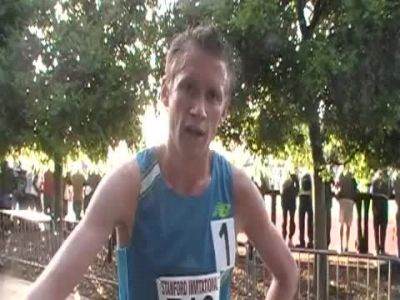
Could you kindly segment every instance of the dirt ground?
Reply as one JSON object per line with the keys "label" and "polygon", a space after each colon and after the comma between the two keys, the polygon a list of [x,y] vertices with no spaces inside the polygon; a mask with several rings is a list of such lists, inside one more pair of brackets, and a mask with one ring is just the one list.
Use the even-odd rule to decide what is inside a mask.
{"label": "dirt ground", "polygon": [[[270,283],[270,277],[265,269],[258,268],[252,269],[245,265],[244,259],[239,259],[237,266],[234,271],[232,283],[232,300],[265,300],[265,287]],[[338,271],[339,284],[333,283],[336,270],[330,270],[332,274],[332,278],[329,291],[330,293],[330,299],[367,299],[366,293],[367,281],[365,272],[359,271],[358,278],[355,269],[350,269],[348,281],[345,267]],[[83,296],[93,300],[102,299],[118,299],[118,294],[117,285],[107,283],[94,279],[85,279],[77,286],[76,291]],[[41,268],[26,265],[21,263],[6,261],[4,266],[0,268],[0,274],[5,274],[30,281],[35,280],[42,270]],[[312,290],[312,279],[308,274],[307,263],[303,262],[301,268],[301,281],[297,299],[308,299],[307,296]],[[400,267],[393,267],[392,279],[391,299],[400,299]],[[376,270],[371,270],[369,275],[370,279],[370,288],[369,293],[370,299],[378,299],[376,286],[377,274]],[[385,274],[386,270],[383,266],[381,269],[380,299],[387,299],[387,277]],[[111,272],[108,274],[115,274],[116,270],[115,261],[102,266],[104,272]],[[311,296],[310,299],[316,299]]]}

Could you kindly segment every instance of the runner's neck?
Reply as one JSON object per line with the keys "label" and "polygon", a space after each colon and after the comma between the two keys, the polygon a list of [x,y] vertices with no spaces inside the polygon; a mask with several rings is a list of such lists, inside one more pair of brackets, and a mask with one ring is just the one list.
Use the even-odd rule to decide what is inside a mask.
{"label": "runner's neck", "polygon": [[178,155],[176,151],[169,149],[166,145],[162,145],[157,150],[157,154],[161,172],[162,175],[167,184],[177,193],[189,196],[201,195],[207,188],[211,180],[211,153],[210,151],[202,157],[198,157],[195,159],[191,159]]}

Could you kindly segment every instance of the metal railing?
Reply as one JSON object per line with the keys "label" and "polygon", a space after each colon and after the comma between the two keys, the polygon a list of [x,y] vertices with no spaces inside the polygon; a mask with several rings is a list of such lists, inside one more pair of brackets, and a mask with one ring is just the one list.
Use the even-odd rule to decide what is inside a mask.
{"label": "metal railing", "polygon": [[[397,257],[389,256],[377,256],[369,254],[343,253],[337,253],[336,251],[301,249],[294,248],[292,253],[297,263],[300,274],[300,277],[296,299],[375,299],[400,299],[400,261]],[[248,253],[245,258],[244,269],[247,275],[247,277],[244,294],[250,299],[264,299],[264,292],[270,284],[271,277],[266,269],[257,253]],[[322,282],[316,277],[325,276],[326,279],[326,295],[322,295],[320,291],[325,290],[315,285],[316,282]],[[319,263],[325,259],[327,263],[326,273],[325,275],[323,269]],[[259,298],[251,298],[260,295]]]}
{"label": "metal railing", "polygon": [[[47,219],[44,214],[36,213],[32,213],[30,217],[16,213],[10,214],[10,212],[0,211],[0,260],[3,260],[5,265],[12,265],[11,272],[26,279],[33,281],[40,273],[50,261],[65,240],[75,227],[76,223],[63,221],[56,224],[52,221]],[[104,245],[94,261],[89,267],[78,290],[84,291],[83,295],[98,295],[96,294],[109,295],[108,299],[116,299],[118,283],[114,253],[109,253],[109,246],[108,243]],[[24,266],[21,271],[20,265]]]}
{"label": "metal railing", "polygon": [[[363,254],[344,253],[340,254],[334,251],[299,249],[291,249],[300,271],[300,279],[296,299],[385,299],[400,299],[400,259],[390,256],[378,256]],[[61,226],[56,226],[50,221],[11,215],[0,212],[0,258],[23,265],[42,270],[50,261],[74,227],[73,223],[63,222]],[[234,300],[265,300],[265,292],[271,281],[271,277],[268,271],[263,265],[259,255],[247,246],[246,256],[238,258],[237,265],[235,269],[232,286],[234,291]],[[107,243],[99,253],[85,276],[87,282],[82,289],[86,291],[86,295],[93,295],[98,290],[102,290],[102,294],[110,295],[106,299],[116,299],[118,282],[115,261],[115,254]],[[326,277],[326,289],[322,289],[316,286],[315,282],[322,282],[318,279],[324,272]],[[321,296],[321,291],[326,290],[326,298]],[[321,263],[325,259],[327,263],[325,269]]]}

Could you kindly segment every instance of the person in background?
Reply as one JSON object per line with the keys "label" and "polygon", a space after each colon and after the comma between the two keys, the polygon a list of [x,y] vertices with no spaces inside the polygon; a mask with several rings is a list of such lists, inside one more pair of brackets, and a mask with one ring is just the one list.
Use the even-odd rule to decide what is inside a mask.
{"label": "person in background", "polygon": [[9,167],[8,163],[5,159],[1,164],[0,171],[0,209],[11,209],[12,206],[13,196],[12,196],[16,188],[16,179],[14,175],[13,170]]}
{"label": "person in background", "polygon": [[[356,182],[351,172],[347,170],[343,170],[340,174],[337,180],[336,185],[336,198],[338,199],[340,208],[339,214],[340,230],[340,247],[341,252],[347,252],[349,243],[351,228],[353,217],[353,213],[354,205],[357,193],[357,189]],[[345,242],[345,247],[343,247],[344,229],[346,227]]]}
{"label": "person in background", "polygon": [[84,192],[83,188],[86,180],[81,170],[77,169],[72,175],[71,177],[71,181],[73,189],[73,202],[74,210],[79,219],[83,216],[84,206],[83,200],[84,198]]}
{"label": "person in background", "polygon": [[28,208],[37,210],[40,206],[40,192],[39,179],[38,172],[32,167],[27,171],[26,176],[25,197],[24,206],[21,208],[25,209],[29,209]]}
{"label": "person in background", "polygon": [[84,203],[84,213],[85,213],[91,199],[97,187],[101,180],[101,175],[97,172],[90,171],[88,177],[88,178],[85,184]]}
{"label": "person in background", "polygon": [[331,227],[331,215],[332,203],[332,199],[334,195],[332,189],[334,182],[333,178],[331,177],[323,182],[324,184],[325,199],[326,211],[326,227],[327,245],[328,249],[331,241],[331,233],[330,235]]}
{"label": "person in background", "polygon": [[307,225],[308,239],[307,248],[313,248],[313,216],[312,193],[312,181],[310,173],[305,173],[301,179],[301,182],[299,198],[299,219],[300,243],[296,246],[300,248],[305,248],[305,218],[307,214]]}
{"label": "person in background", "polygon": [[26,176],[26,171],[19,167],[16,171],[16,189],[14,194],[16,202],[16,207],[14,208],[19,209],[23,207],[25,202],[25,195],[26,181],[27,183]]}
{"label": "person in background", "polygon": [[[12,209],[13,203],[13,193],[16,188],[16,179],[14,175],[13,170],[9,167],[8,162],[5,160],[1,162],[0,171],[0,209]],[[10,217],[1,215],[0,218],[0,230],[5,230],[5,226],[4,222],[8,223],[10,221]],[[0,268],[4,266],[4,264],[0,255]]]}
{"label": "person in background", "polygon": [[374,228],[375,244],[376,254],[385,254],[385,250],[386,234],[388,222],[388,201],[391,191],[390,181],[386,171],[378,170],[375,175],[371,185],[372,203],[372,208],[374,220],[373,219]]}
{"label": "person in background", "polygon": [[282,230],[283,239],[286,241],[287,233],[287,225],[288,213],[289,215],[289,226],[288,247],[294,247],[292,239],[294,235],[296,226],[295,225],[296,197],[297,198],[299,191],[299,181],[296,174],[292,173],[289,173],[286,179],[283,183],[281,189],[281,201],[283,217]]}
{"label": "person in background", "polygon": [[67,205],[63,205],[63,213],[65,216],[65,220],[68,221],[75,222],[76,220],[76,213],[73,206],[73,201],[74,195],[70,172],[68,172],[64,179],[64,200],[66,201]]}
{"label": "person in background", "polygon": [[53,212],[53,205],[55,196],[54,183],[54,173],[49,169],[48,168],[44,174],[43,190],[44,202],[44,210],[46,213]]}
{"label": "person in background", "polygon": [[45,213],[46,211],[44,200],[44,172],[41,170],[40,170],[36,172],[37,180],[36,184],[38,189],[39,195],[38,194],[39,199],[39,203],[40,209],[41,212]]}

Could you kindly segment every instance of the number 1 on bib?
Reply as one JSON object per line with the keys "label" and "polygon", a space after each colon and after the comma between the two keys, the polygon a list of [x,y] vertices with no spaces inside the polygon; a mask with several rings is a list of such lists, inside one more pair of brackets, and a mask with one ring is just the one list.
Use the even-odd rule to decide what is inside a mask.
{"label": "number 1 on bib", "polygon": [[234,266],[236,246],[236,242],[234,226],[234,222],[233,218],[224,219],[211,221],[211,226],[215,255],[216,267],[218,272],[226,270]]}

